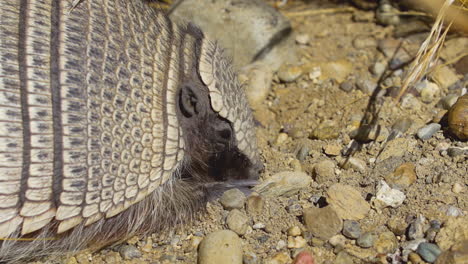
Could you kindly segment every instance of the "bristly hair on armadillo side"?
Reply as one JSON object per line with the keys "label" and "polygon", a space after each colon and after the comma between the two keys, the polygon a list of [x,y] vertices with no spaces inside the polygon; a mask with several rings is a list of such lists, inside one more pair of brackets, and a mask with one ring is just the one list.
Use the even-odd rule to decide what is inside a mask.
{"label": "bristly hair on armadillo side", "polygon": [[0,3],[0,132],[0,262],[16,262],[49,255],[74,253],[85,248],[96,249],[125,240],[134,235],[145,235],[176,227],[192,221],[211,195],[225,188],[249,186],[260,168],[252,116],[243,91],[229,61],[217,44],[208,40],[199,29],[190,24],[178,26],[172,23],[166,15],[144,6],[143,0],[47,0],[41,1],[19,0]]}

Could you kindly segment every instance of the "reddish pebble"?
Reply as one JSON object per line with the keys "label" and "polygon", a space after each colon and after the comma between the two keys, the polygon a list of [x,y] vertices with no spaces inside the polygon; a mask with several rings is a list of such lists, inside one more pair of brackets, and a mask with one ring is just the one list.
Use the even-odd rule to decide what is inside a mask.
{"label": "reddish pebble", "polygon": [[293,264],[315,264],[314,258],[313,258],[312,254],[306,251],[302,251],[304,252],[299,253],[295,258],[293,262]]}

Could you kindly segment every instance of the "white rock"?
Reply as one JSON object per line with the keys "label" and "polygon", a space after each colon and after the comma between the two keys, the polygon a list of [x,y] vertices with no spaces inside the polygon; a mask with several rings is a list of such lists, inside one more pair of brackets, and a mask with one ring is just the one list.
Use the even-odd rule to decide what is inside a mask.
{"label": "white rock", "polygon": [[375,206],[378,207],[390,207],[388,206],[395,208],[401,205],[406,198],[405,194],[399,190],[390,188],[388,184],[384,181],[380,181],[380,182],[376,196],[373,200]]}

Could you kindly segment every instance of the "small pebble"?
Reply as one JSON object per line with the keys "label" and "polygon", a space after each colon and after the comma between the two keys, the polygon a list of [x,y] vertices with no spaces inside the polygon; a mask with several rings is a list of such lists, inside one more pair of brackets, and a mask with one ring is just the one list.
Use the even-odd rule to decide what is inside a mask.
{"label": "small pebble", "polygon": [[428,241],[434,241],[437,234],[439,230],[440,229],[432,228],[433,227],[429,228],[426,232],[425,239]]}
{"label": "small pebble", "polygon": [[231,189],[224,192],[222,196],[220,197],[219,201],[226,210],[236,209],[240,209],[244,207],[245,200],[246,198],[243,192],[238,189],[234,188],[236,189]]}
{"label": "small pebble", "polygon": [[309,72],[309,76],[308,74],[310,80],[312,80],[315,84],[321,76],[322,74],[321,68],[319,67],[315,67]]}
{"label": "small pebble", "polygon": [[295,204],[297,203],[290,205],[287,207],[288,214],[289,213],[293,215],[298,216],[302,215],[302,206],[299,204]]}
{"label": "small pebble", "polygon": [[448,110],[456,103],[459,96],[454,94],[450,94],[442,98],[438,104],[439,105],[443,108],[443,109]]}
{"label": "small pebble", "polygon": [[288,137],[289,136],[285,133],[279,133],[275,142],[276,145],[281,145],[285,142],[287,141]]}
{"label": "small pebble", "polygon": [[281,81],[286,83],[293,82],[299,78],[302,75],[303,71],[301,67],[297,66],[288,65],[284,65],[282,66],[281,66],[277,73],[278,77]]}
{"label": "small pebble", "polygon": [[290,227],[287,231],[288,235],[291,236],[298,236],[302,234],[302,232],[299,226],[294,226]]}
{"label": "small pebble", "polygon": [[296,157],[299,161],[303,161],[309,156],[310,148],[308,145],[304,144],[302,144],[299,148],[297,152]]}
{"label": "small pebble", "polygon": [[430,138],[441,129],[441,125],[437,123],[432,123],[425,126],[418,130],[417,135],[419,139],[423,140],[427,140]]}
{"label": "small pebble", "polygon": [[358,80],[356,84],[357,88],[361,90],[363,93],[368,94],[372,94],[377,87],[377,84],[374,82],[370,80],[366,79],[362,80]]}
{"label": "small pebble", "polygon": [[446,211],[446,215],[449,216],[457,217],[463,215],[463,211],[461,209],[451,205],[449,206],[448,207]]}
{"label": "small pebble", "polygon": [[343,221],[338,217],[338,215],[331,206],[327,206],[322,208],[313,207],[304,209],[303,219],[307,228],[314,236],[322,239],[327,240],[342,230]]}
{"label": "small pebble", "polygon": [[[289,254],[285,252],[279,252],[273,257],[265,261],[264,264],[285,264],[293,262]],[[231,262],[227,262],[225,263],[229,263]]]}
{"label": "small pebble", "polygon": [[413,252],[411,252],[410,254],[409,252],[408,258],[411,262],[413,264],[423,264],[423,261],[421,257],[417,254]]}
{"label": "small pebble", "polygon": [[236,209],[232,209],[234,210],[230,211],[226,219],[226,223],[229,228],[229,229],[233,231],[239,235],[243,235],[247,232],[249,219],[245,214],[240,211]]}
{"label": "small pebble", "polygon": [[261,195],[256,194],[252,194],[247,198],[246,205],[246,210],[250,215],[254,215],[261,214],[263,210],[265,202]]}
{"label": "small pebble", "polygon": [[312,131],[312,132],[310,136],[311,139],[317,139],[321,140],[334,139],[338,138],[340,130],[340,129],[337,128],[336,124],[328,122],[324,122],[320,124]]}
{"label": "small pebble", "polygon": [[317,247],[322,247],[325,243],[325,241],[316,237],[312,237],[311,240],[311,242],[312,246]]}
{"label": "small pebble", "polygon": [[440,84],[441,88],[446,89],[447,89],[458,81],[459,81],[459,79],[457,75],[450,67],[446,66],[441,66],[443,67],[438,67],[434,69],[431,74],[431,79],[433,79],[436,83]]}
{"label": "small pebble", "polygon": [[243,259],[242,241],[235,233],[229,230],[221,230],[213,232],[207,235],[200,244],[198,252],[198,264],[208,264],[231,263],[242,263]]}
{"label": "small pebble", "polygon": [[403,96],[401,100],[401,104],[402,108],[417,111],[421,109],[422,105],[420,101],[415,97],[411,94],[407,94]]}
{"label": "small pebble", "polygon": [[363,248],[369,248],[373,246],[377,238],[377,236],[375,233],[371,232],[364,232],[357,240],[357,245]]}
{"label": "small pebble", "polygon": [[452,192],[456,193],[457,194],[462,192],[463,191],[463,187],[460,183],[457,183],[453,184],[452,188]]}
{"label": "small pebble", "polygon": [[403,164],[396,168],[394,172],[386,176],[385,179],[392,188],[395,188],[400,189],[409,187],[409,186],[415,182],[417,177],[416,178],[415,166],[413,163],[407,162],[408,163],[403,163]]}
{"label": "small pebble", "polygon": [[439,86],[435,83],[427,81],[423,81],[415,85],[415,88],[419,93],[421,97],[421,101],[425,103],[430,103],[439,95],[440,91],[440,90]]}
{"label": "small pebble", "polygon": [[348,159],[346,163],[342,164],[345,165],[342,167],[346,169],[350,168],[354,169],[356,171],[360,172],[364,172],[368,169],[367,168],[366,162],[358,158],[352,157]]}
{"label": "small pebble", "polygon": [[410,225],[408,229],[408,238],[411,239],[419,239],[424,238],[424,234],[429,227],[429,226],[426,219],[423,215],[419,214],[415,221],[412,223]]}
{"label": "small pebble", "polygon": [[398,241],[394,234],[391,232],[385,232],[381,234],[375,242],[374,247],[378,253],[384,254],[393,253],[398,247]]}
{"label": "small pebble", "polygon": [[292,195],[309,186],[312,181],[312,177],[303,172],[293,171],[295,172],[286,171],[282,171],[284,172],[279,172],[273,175],[253,188],[256,192],[266,196],[272,196],[276,197],[283,196],[288,196]]}
{"label": "small pebble", "polygon": [[310,40],[310,36],[307,34],[297,34],[295,39],[296,43],[300,44],[301,45],[306,45],[308,44]]}
{"label": "small pebble", "polygon": [[291,249],[292,248],[303,248],[307,245],[307,241],[301,236],[298,236],[294,237],[290,236],[288,238],[288,243],[287,247]]}
{"label": "small pebble", "polygon": [[373,200],[374,202],[374,206],[379,207],[390,207],[388,206],[395,208],[401,205],[406,198],[406,195],[402,192],[398,190],[390,188],[388,184],[384,181],[381,181],[379,185],[378,190],[376,194],[376,196]]}
{"label": "small pebble", "polygon": [[361,234],[361,228],[359,222],[351,220],[345,220],[343,224],[343,229],[342,233],[347,237],[353,239],[357,239]]}
{"label": "small pebble", "polygon": [[276,249],[279,250],[280,250],[286,247],[287,245],[287,244],[284,240],[280,240],[277,242]]}
{"label": "small pebble", "polygon": [[335,173],[335,163],[330,160],[324,160],[317,163],[314,167],[314,172],[315,180],[320,184],[330,180],[334,179]]}
{"label": "small pebble", "polygon": [[338,156],[340,155],[341,147],[337,145],[331,144],[324,146],[324,150],[325,154],[329,155],[330,156]]}
{"label": "small pebble", "polygon": [[344,246],[346,242],[346,237],[340,234],[337,234],[330,238],[328,242],[334,247],[335,247],[339,246],[344,247]]}
{"label": "small pebble", "polygon": [[370,69],[371,73],[375,75],[375,76],[379,76],[383,74],[386,69],[386,67],[385,63],[379,62],[377,62],[373,64]]}
{"label": "small pebble", "polygon": [[254,229],[263,229],[267,226],[263,223],[260,222],[255,224],[251,227]]}
{"label": "small pebble", "polygon": [[126,260],[137,258],[139,258],[143,255],[141,253],[135,246],[131,245],[123,245],[119,248],[119,252],[122,258]]}
{"label": "small pebble", "polygon": [[255,264],[259,263],[257,255],[252,252],[246,252],[243,256],[243,264]]}
{"label": "small pebble", "polygon": [[425,261],[430,263],[434,263],[439,255],[441,254],[441,251],[437,245],[430,243],[421,243],[418,247],[416,251]]}
{"label": "small pebble", "polygon": [[342,83],[341,83],[339,87],[342,90],[346,92],[351,92],[354,88],[354,83],[350,81],[346,81]]}
{"label": "small pebble", "polygon": [[327,191],[327,201],[333,209],[334,209],[341,219],[358,220],[362,219],[366,216],[370,209],[370,206],[366,200],[362,197],[361,192],[349,185],[345,185],[340,183],[336,183],[329,187]]}
{"label": "small pebble", "polygon": [[387,226],[391,232],[392,231],[395,235],[401,236],[405,234],[407,227],[408,226],[404,219],[396,216],[391,218],[390,218],[387,223]]}

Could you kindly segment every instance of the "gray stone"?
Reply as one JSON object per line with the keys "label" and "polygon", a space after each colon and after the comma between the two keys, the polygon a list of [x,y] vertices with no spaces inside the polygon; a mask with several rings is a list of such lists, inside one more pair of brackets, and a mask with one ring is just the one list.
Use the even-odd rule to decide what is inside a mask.
{"label": "gray stone", "polygon": [[243,235],[247,232],[249,219],[245,214],[240,211],[236,209],[232,209],[234,210],[230,211],[226,219],[226,223],[229,228],[229,229],[233,231],[239,235]]}
{"label": "gray stone", "polygon": [[240,238],[233,232],[229,230],[220,230],[209,234],[204,238],[200,244],[198,254],[198,264],[211,264],[228,263],[239,264],[243,262],[243,256],[242,243]]}
{"label": "gray stone", "polygon": [[226,210],[236,209],[240,209],[244,207],[244,205],[246,198],[243,192],[238,189],[231,189],[226,191],[225,191],[219,200],[219,201],[223,206]]}
{"label": "gray stone", "polygon": [[420,243],[416,251],[426,262],[433,263],[435,262],[437,258],[441,253],[441,252],[440,248],[436,245],[431,243]]}
{"label": "gray stone", "polygon": [[429,227],[427,221],[424,216],[420,214],[413,223],[411,223],[408,229],[408,238],[411,239],[417,239],[424,238],[424,234],[425,232]]}
{"label": "gray stone", "polygon": [[451,216],[456,217],[461,216],[463,215],[463,211],[459,208],[456,207],[452,205],[451,205],[449,206],[448,206],[446,210],[446,214],[447,216]]}
{"label": "gray stone", "polygon": [[457,101],[459,96],[455,94],[450,94],[442,98],[438,104],[441,107],[446,110],[450,110],[450,109]]}
{"label": "gray stone", "polygon": [[123,245],[119,248],[119,252],[122,258],[126,260],[137,258],[140,258],[142,255],[140,251],[133,245]]}
{"label": "gray stone", "polygon": [[347,237],[353,239],[357,239],[361,234],[361,228],[359,222],[352,220],[346,220],[343,225],[343,229],[342,233]]}
{"label": "gray stone", "polygon": [[341,83],[339,87],[342,90],[346,92],[351,92],[354,88],[354,83],[350,81],[346,81],[342,83]]}
{"label": "gray stone", "polygon": [[369,248],[373,246],[377,238],[377,236],[375,233],[371,232],[364,232],[357,240],[357,245],[363,248]]}
{"label": "gray stone", "polygon": [[430,138],[441,129],[441,125],[436,123],[431,123],[418,130],[417,134],[418,138],[422,140],[426,140]]}

